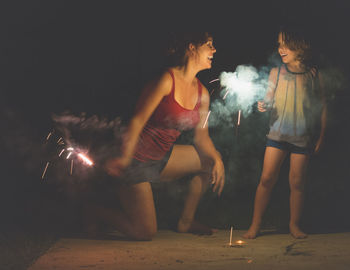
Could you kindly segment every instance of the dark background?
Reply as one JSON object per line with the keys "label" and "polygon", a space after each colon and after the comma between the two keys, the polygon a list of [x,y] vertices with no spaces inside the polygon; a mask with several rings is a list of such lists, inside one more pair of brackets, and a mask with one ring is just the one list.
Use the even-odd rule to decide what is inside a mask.
{"label": "dark background", "polygon": [[[303,226],[310,232],[324,232],[350,230],[349,193],[349,91],[347,83],[349,76],[349,53],[347,1],[335,1],[219,1],[208,3],[204,1],[189,1],[185,4],[177,1],[150,2],[90,1],[2,1],[0,9],[1,47],[0,51],[1,157],[0,207],[3,224],[27,226],[40,223],[42,228],[71,226],[77,220],[71,200],[60,193],[48,181],[44,182],[40,178],[45,161],[38,150],[52,126],[51,114],[67,111],[76,114],[84,113],[112,118],[119,116],[126,120],[130,116],[142,85],[156,74],[162,64],[161,47],[165,35],[168,31],[188,28],[209,30],[214,35],[214,44],[217,50],[211,70],[203,71],[197,75],[210,91],[212,86],[207,82],[216,78],[223,71],[234,71],[237,65],[244,64],[260,67],[266,65],[275,48],[277,31],[280,25],[291,20],[311,29],[319,56],[319,66],[328,69],[334,90],[329,93],[329,123],[325,145],[322,152],[311,160],[309,169]],[[237,228],[247,229],[250,222],[254,194],[261,170],[268,119],[266,115],[252,113],[249,117],[243,118],[238,137],[232,127],[225,125],[215,125],[209,129],[214,142],[223,155],[226,168],[226,187],[220,199],[210,192],[205,195],[198,211],[198,218],[213,226],[224,228],[233,225]],[[171,227],[181,206],[181,201],[185,188],[182,181],[165,186],[155,185],[155,198],[161,227]],[[282,169],[280,180],[274,191],[271,204],[266,214],[264,226],[283,230],[288,224],[288,160]],[[189,142],[192,134],[184,134],[181,142]]]}

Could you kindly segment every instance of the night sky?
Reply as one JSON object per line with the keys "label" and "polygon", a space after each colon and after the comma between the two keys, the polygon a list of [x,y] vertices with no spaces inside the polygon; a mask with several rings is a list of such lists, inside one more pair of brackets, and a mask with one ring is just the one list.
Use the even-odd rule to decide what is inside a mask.
{"label": "night sky", "polygon": [[[32,190],[29,185],[40,185],[33,179],[41,173],[41,168],[35,152],[32,148],[44,138],[52,127],[51,117],[53,113],[71,112],[75,114],[84,113],[112,118],[119,116],[125,119],[129,118],[143,83],[156,74],[162,63],[161,46],[167,31],[189,28],[210,31],[214,37],[214,44],[217,50],[211,70],[203,71],[197,75],[206,86],[223,71],[234,71],[238,65],[266,66],[275,48],[277,32],[280,24],[290,21],[298,22],[311,29],[316,46],[321,55],[320,66],[340,72],[334,75],[337,90],[331,93],[329,131],[324,151],[311,165],[310,170],[313,178],[308,187],[311,194],[315,194],[308,207],[317,212],[314,216],[316,221],[325,218],[319,213],[323,210],[342,228],[350,225],[347,215],[349,199],[347,195],[349,175],[349,90],[346,83],[350,69],[349,61],[348,14],[347,1],[210,1],[192,1],[184,2],[172,1],[144,2],[96,1],[1,1],[0,27],[1,37],[0,61],[1,117],[2,121],[1,154],[3,169],[2,199],[12,207],[3,207],[6,213],[18,208],[12,203],[15,197]],[[253,167],[253,177],[259,176],[263,150],[264,122],[254,127],[261,127],[261,133],[252,126],[260,120],[259,116],[252,116],[246,123],[246,128],[242,127],[240,142],[222,135],[228,130],[218,128],[210,131],[219,150],[235,143],[233,153],[225,152],[228,171],[241,176]],[[247,201],[251,205],[257,179],[248,184],[227,184],[227,192],[237,189],[244,194],[249,194]],[[238,199],[225,195],[223,205],[213,204],[221,206],[233,205]],[[236,167],[231,164],[237,157],[241,158]],[[40,168],[38,173],[32,168]],[[227,140],[221,141],[222,136]],[[232,207],[239,209],[238,205]]]}

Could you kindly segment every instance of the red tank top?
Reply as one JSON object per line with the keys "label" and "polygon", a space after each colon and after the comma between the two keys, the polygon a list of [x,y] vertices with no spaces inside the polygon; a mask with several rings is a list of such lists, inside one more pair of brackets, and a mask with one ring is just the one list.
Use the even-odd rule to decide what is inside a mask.
{"label": "red tank top", "polygon": [[199,109],[201,101],[202,89],[200,82],[197,77],[198,87],[198,99],[193,111],[182,107],[175,99],[175,79],[172,71],[168,70],[173,80],[172,88],[170,94],[163,97],[163,98],[149,119],[140,135],[138,143],[133,157],[141,162],[145,162],[149,160],[159,160],[163,158],[167,151],[169,151],[172,146],[181,133],[182,131],[194,128],[198,123],[200,119],[199,113]]}

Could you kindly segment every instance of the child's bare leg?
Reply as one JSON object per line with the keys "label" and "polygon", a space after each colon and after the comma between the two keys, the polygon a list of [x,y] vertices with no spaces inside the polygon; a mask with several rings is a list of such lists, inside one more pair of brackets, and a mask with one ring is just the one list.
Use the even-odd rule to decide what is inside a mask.
{"label": "child's bare leg", "polygon": [[254,209],[252,222],[249,229],[243,236],[244,238],[251,239],[255,238],[259,232],[263,215],[264,214],[268,204],[272,190],[278,178],[279,172],[286,155],[286,152],[277,148],[271,147],[266,147],[264,159],[263,169],[259,184],[257,188],[255,198],[254,205]]}
{"label": "child's bare leg", "polygon": [[290,161],[290,171],[289,175],[290,191],[290,221],[289,226],[291,235],[295,238],[299,239],[306,238],[307,234],[302,231],[299,226],[303,208],[304,200],[304,193],[305,179],[306,171],[309,159],[309,155],[299,154],[291,154]]}

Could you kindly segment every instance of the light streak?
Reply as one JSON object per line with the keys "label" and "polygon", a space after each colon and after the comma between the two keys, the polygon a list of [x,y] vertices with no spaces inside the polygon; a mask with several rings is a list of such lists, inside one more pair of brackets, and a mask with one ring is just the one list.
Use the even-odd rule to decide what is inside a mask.
{"label": "light streak", "polygon": [[233,226],[231,226],[230,233],[230,237],[229,244],[231,247],[232,243],[232,238],[233,230]]}
{"label": "light streak", "polygon": [[227,89],[225,94],[223,98],[223,100],[225,100],[229,92],[229,90]]}
{"label": "light streak", "polygon": [[69,152],[66,158],[66,159],[70,159],[69,158],[72,154],[72,152]]}
{"label": "light streak", "polygon": [[61,142],[60,141],[62,140],[62,137],[60,137],[57,142],[57,144]]}
{"label": "light streak", "polygon": [[94,164],[88,157],[81,153],[78,153],[78,157],[80,157],[83,161],[85,163],[90,166],[92,166]]}
{"label": "light streak", "polygon": [[45,167],[41,178],[43,179],[47,170],[49,163],[50,162],[47,162]]}
{"label": "light streak", "polygon": [[213,82],[221,80],[218,78],[216,79],[214,79],[209,82],[209,83],[213,83]]}
{"label": "light streak", "polygon": [[47,135],[46,140],[50,140],[49,139],[52,134],[52,132],[51,132]]}
{"label": "light streak", "polygon": [[66,149],[62,149],[58,156],[60,157],[65,150]]}
{"label": "light streak", "polygon": [[202,128],[205,128],[206,124],[207,124],[211,111],[208,111],[208,113],[206,117],[205,121]]}
{"label": "light streak", "polygon": [[71,162],[70,171],[70,175],[72,175],[73,169],[73,165],[74,161],[72,158]]}
{"label": "light streak", "polygon": [[238,111],[238,115],[237,126],[241,125],[240,124],[241,112],[241,110]]}

